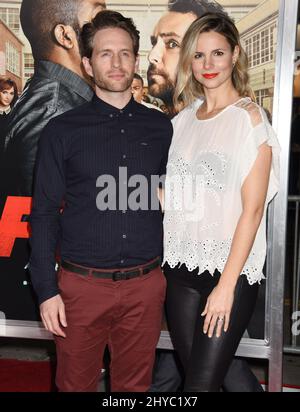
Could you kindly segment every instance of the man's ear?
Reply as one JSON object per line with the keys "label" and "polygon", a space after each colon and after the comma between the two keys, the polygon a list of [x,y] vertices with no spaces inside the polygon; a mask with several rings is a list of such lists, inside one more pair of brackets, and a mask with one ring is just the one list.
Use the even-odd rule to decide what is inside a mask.
{"label": "man's ear", "polygon": [[94,77],[93,75],[93,71],[91,66],[89,58],[85,57],[82,58],[82,63],[87,74],[92,78]]}
{"label": "man's ear", "polygon": [[59,24],[55,26],[54,31],[54,36],[57,43],[61,46],[67,49],[72,49],[77,42],[76,34],[74,30],[71,26],[67,26],[62,24]]}

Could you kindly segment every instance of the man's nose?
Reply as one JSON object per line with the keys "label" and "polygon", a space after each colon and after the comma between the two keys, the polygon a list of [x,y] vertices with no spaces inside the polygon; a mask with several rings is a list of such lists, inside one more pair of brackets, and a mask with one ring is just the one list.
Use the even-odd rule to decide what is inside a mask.
{"label": "man's nose", "polygon": [[163,56],[163,45],[158,41],[153,47],[148,56],[149,63],[156,64],[156,65],[162,62]]}
{"label": "man's nose", "polygon": [[120,56],[118,54],[114,54],[112,59],[112,63],[113,67],[119,67],[121,63]]}

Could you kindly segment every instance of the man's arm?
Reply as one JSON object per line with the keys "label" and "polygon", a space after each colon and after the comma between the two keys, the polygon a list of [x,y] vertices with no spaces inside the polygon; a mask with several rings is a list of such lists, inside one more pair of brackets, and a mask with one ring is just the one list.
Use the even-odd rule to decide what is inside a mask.
{"label": "man's arm", "polygon": [[26,196],[32,196],[33,188],[33,176],[38,146],[40,137],[43,130],[50,120],[54,115],[54,109],[46,106],[34,108],[30,106],[27,114],[26,103],[24,108],[17,108],[16,113],[12,118],[8,127],[5,138],[4,159],[7,169],[10,170],[9,175],[16,178],[12,185],[15,194]]}
{"label": "man's arm", "polygon": [[65,336],[59,324],[66,326],[64,306],[60,296],[57,283],[55,267],[56,263],[56,250],[59,237],[59,227],[60,211],[65,193],[65,169],[63,144],[59,135],[59,128],[55,120],[49,123],[42,133],[37,156],[35,177],[33,206],[30,218],[31,230],[31,237],[30,242],[31,246],[30,269],[33,286],[37,294],[40,305],[41,316],[46,329],[60,336]]}

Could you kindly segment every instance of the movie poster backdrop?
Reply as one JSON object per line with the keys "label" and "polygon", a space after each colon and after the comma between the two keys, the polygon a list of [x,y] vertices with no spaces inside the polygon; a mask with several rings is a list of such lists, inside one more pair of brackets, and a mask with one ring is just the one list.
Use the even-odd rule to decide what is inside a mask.
{"label": "movie poster backdrop", "polygon": [[[1,190],[0,209],[0,312],[1,318],[24,320],[39,320],[38,306],[30,281],[30,275],[28,270],[30,229],[28,221],[31,207],[31,194],[24,196],[10,187],[11,176],[0,165],[0,186],[6,190]],[[224,8],[229,15],[234,18],[241,35],[244,47],[248,53],[251,83],[256,95],[258,103],[263,106],[271,117],[274,86],[278,10],[279,4],[278,0],[264,0],[248,1],[246,6],[240,1],[225,1],[219,0],[220,5],[224,4]],[[155,41],[151,43],[151,38],[161,18],[166,16],[168,12],[168,0],[152,1],[128,0],[124,6],[121,0],[111,2],[107,1],[107,8],[119,11],[128,17],[132,17],[141,33],[140,64],[139,73],[145,80],[145,91],[151,102],[161,105],[168,102],[164,102],[163,97],[154,91],[152,96],[147,88],[147,74],[149,66],[149,55],[155,46]],[[19,43],[23,44],[23,52],[26,57],[25,71],[19,68],[20,80],[24,86],[30,74],[30,50],[28,42],[22,33],[19,20],[15,10],[13,19],[11,18],[12,6],[8,7],[6,1],[0,1],[0,26],[3,30],[4,36],[6,32],[13,32]],[[1,67],[0,73],[1,77],[8,76],[13,73],[12,62],[13,57],[12,51],[3,38],[0,43]],[[178,56],[181,38],[174,33],[166,39],[164,52],[167,57],[171,55]],[[188,7],[198,7],[202,0],[185,0],[180,3],[184,3]],[[20,9],[21,2],[14,2],[14,7]],[[260,324],[263,329],[263,315],[260,315]],[[261,302],[260,314],[264,311],[264,306]],[[173,67],[170,72],[175,73],[177,67]],[[10,28],[12,20],[16,26]],[[176,29],[180,32],[181,28],[177,26]],[[1,140],[5,138],[1,132]],[[17,176],[21,181],[23,176]],[[9,165],[13,168],[14,164]]]}

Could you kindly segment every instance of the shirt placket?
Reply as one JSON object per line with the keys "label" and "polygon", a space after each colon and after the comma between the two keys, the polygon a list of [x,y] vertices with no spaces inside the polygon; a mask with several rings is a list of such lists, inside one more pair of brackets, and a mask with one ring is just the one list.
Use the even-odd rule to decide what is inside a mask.
{"label": "shirt placket", "polygon": [[122,109],[121,111],[120,109],[118,119],[119,117],[119,124],[120,142],[121,152],[120,167],[122,167],[122,175],[120,182],[119,181],[120,186],[119,201],[121,200],[120,208],[121,218],[121,229],[120,233],[122,238],[121,239],[121,245],[120,266],[127,266],[126,255],[126,246],[128,239],[129,234],[128,227],[128,164],[128,143],[129,123],[127,120],[128,116],[132,117],[132,114],[125,113]]}

